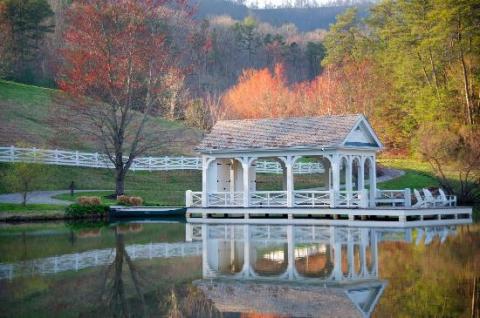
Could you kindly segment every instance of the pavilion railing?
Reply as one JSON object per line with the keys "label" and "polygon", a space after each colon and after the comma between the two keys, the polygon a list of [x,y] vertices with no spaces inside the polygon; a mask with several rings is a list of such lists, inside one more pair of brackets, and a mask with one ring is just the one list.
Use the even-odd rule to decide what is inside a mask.
{"label": "pavilion railing", "polygon": [[[31,148],[22,148],[12,146],[8,147],[0,147],[0,162],[6,162],[13,163],[17,162],[36,163],[54,165],[99,168],[114,168],[113,164],[105,154],[76,151],[55,150]],[[136,158],[131,166],[131,170],[136,171],[154,171],[177,170],[202,170],[202,159],[198,157],[170,156],[156,157],[150,156]],[[324,168],[322,164],[317,162],[300,162],[293,165],[294,173],[299,174],[324,173]],[[279,174],[283,171],[280,163],[273,161],[261,160],[257,160],[255,164],[257,173],[268,173]],[[129,158],[125,157],[125,161]]]}
{"label": "pavilion railing", "polygon": [[377,206],[381,206],[404,207],[411,207],[411,189],[395,190],[378,190],[377,188],[375,202]]}
{"label": "pavilion railing", "polygon": [[300,207],[330,207],[332,202],[333,191],[314,191],[303,190],[299,191],[294,191],[294,205]]}
{"label": "pavilion railing", "polygon": [[[368,208],[371,204],[368,189],[357,191],[334,191],[298,190],[292,192],[292,207],[324,207],[353,208]],[[410,188],[402,190],[377,190],[375,197],[375,206],[380,208],[385,207],[404,207],[408,208],[413,207]],[[249,207],[287,207],[288,201],[288,195],[287,191],[254,191],[250,193]],[[243,207],[243,192],[213,192],[208,194],[208,198],[207,207]],[[202,192],[198,192],[186,191],[186,203],[187,207],[202,207]],[[446,200],[436,204],[427,204],[423,206],[413,206],[417,208],[456,206],[456,196],[446,196]]]}
{"label": "pavilion railing", "polygon": [[256,191],[251,193],[250,202],[250,206],[255,207],[287,207],[287,191]]}
{"label": "pavilion railing", "polygon": [[362,190],[358,191],[339,191],[335,192],[335,201],[333,205],[336,207],[355,207],[364,208],[368,207],[368,190]]}
{"label": "pavilion railing", "polygon": [[215,207],[230,207],[243,206],[243,192],[211,192],[209,193],[208,194],[208,200],[207,202],[208,206]]}

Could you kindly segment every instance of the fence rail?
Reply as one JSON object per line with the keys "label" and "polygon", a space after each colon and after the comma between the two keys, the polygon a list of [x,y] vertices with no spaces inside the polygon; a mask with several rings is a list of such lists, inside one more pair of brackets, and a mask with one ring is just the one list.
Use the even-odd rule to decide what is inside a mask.
{"label": "fence rail", "polygon": [[[17,162],[37,163],[54,165],[84,167],[97,168],[114,168],[113,164],[109,159],[107,155],[99,153],[92,153],[76,151],[55,150],[31,148],[20,148],[13,146],[8,147],[0,147],[0,162],[8,162],[12,163]],[[202,170],[202,160],[198,157],[176,157],[172,156],[156,157],[151,156],[149,157],[140,157],[135,159],[131,167],[132,171],[155,171],[178,170]],[[325,168],[319,163],[298,163],[294,165],[294,173],[300,174],[317,173],[323,173]],[[278,162],[270,161],[256,161],[256,171],[259,173],[271,173],[278,174],[282,173],[282,167]]]}

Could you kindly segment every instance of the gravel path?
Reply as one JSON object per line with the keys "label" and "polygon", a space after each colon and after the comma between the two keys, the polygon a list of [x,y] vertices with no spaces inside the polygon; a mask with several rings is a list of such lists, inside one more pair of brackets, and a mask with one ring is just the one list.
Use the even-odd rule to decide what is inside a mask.
{"label": "gravel path", "polygon": [[[58,195],[71,192],[68,190],[58,190],[56,191],[34,191],[30,192],[27,196],[27,203],[34,204],[45,204],[64,205],[68,205],[73,202],[53,198],[51,197]],[[22,193],[10,193],[8,194],[0,194],[0,203],[22,203]],[[86,192],[109,191],[114,191],[112,190],[75,190],[75,192]]]}
{"label": "gravel path", "polygon": [[405,171],[401,170],[388,168],[382,167],[381,170],[383,174],[382,176],[378,177],[377,178],[377,183],[388,181],[399,177],[405,175]]}

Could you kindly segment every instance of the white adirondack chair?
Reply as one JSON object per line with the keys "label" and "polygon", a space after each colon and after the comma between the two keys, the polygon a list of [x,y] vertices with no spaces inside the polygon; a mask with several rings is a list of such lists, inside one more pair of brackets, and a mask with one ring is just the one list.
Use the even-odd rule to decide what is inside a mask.
{"label": "white adirondack chair", "polygon": [[439,191],[438,189],[441,198],[444,203],[443,205],[446,206],[452,206],[456,205],[456,196],[448,195],[447,196],[443,190],[444,189],[439,188]]}
{"label": "white adirondack chair", "polygon": [[416,203],[412,206],[415,207],[427,207],[428,205],[424,198],[421,196],[420,192],[416,189],[414,189],[414,195],[416,199]]}
{"label": "white adirondack chair", "polygon": [[444,204],[444,201],[440,197],[438,198],[433,196],[433,195],[429,190],[424,188],[423,191],[425,199],[425,200],[429,206],[440,206]]}

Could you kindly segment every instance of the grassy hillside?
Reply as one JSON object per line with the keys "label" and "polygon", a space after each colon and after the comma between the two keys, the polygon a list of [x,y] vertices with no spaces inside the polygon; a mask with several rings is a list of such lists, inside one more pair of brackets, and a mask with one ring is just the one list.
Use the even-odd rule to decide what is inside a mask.
{"label": "grassy hillside", "polygon": [[[0,80],[0,146],[25,144],[38,147],[80,150],[95,150],[95,144],[76,134],[59,134],[52,123],[55,122],[55,111],[58,101],[55,96],[59,91],[50,89]],[[201,139],[201,131],[187,127],[182,123],[155,118],[156,124],[163,129],[167,130],[174,137],[163,149],[159,149],[154,153],[175,154],[191,154],[193,146]]]}

